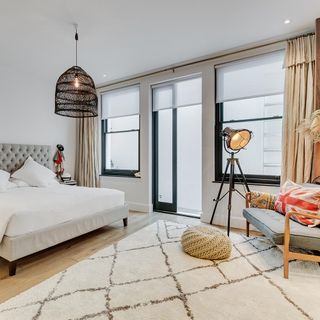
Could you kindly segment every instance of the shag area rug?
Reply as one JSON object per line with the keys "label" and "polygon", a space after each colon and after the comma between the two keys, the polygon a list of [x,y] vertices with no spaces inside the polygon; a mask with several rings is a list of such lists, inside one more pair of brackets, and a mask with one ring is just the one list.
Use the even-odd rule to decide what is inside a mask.
{"label": "shag area rug", "polygon": [[0,305],[0,319],[12,320],[47,319],[61,320],[66,319],[169,320],[254,319],[320,319],[320,266],[316,263],[294,261],[290,263],[290,278],[286,281],[282,275],[282,253],[263,237],[247,237],[233,233],[231,237],[233,244],[232,255],[228,260],[218,261],[201,260],[187,255],[181,250],[180,237],[186,226],[166,221],[159,221],[116,243],[100,251],[88,258]]}

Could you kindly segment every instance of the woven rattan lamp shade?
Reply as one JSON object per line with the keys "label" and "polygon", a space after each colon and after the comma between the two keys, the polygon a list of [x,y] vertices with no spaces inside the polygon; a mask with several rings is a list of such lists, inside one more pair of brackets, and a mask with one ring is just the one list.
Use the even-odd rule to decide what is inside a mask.
{"label": "woven rattan lamp shade", "polygon": [[[73,66],[62,74],[59,78],[56,85],[55,100],[55,113],[64,116],[76,118],[95,117],[98,115],[98,110],[97,106],[98,102],[95,86],[91,77],[79,66]],[[78,86],[74,85],[77,77]]]}

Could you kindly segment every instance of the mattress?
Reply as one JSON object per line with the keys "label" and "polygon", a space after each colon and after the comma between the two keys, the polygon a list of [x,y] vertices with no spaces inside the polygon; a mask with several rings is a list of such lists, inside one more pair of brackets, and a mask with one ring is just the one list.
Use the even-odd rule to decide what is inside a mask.
{"label": "mattress", "polygon": [[124,193],[118,190],[102,188],[90,188],[61,185],[55,185],[47,188],[37,188],[33,187],[17,188],[11,189],[4,193],[0,193],[0,224],[1,222],[1,215],[9,217],[3,234],[9,237],[15,237],[30,233],[68,222],[100,212],[124,205]]}

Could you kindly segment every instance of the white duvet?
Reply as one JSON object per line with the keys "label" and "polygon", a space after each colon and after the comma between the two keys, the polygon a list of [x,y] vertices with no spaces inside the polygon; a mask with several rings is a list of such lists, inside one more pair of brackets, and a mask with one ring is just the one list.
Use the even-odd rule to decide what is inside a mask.
{"label": "white duvet", "polygon": [[17,236],[52,226],[115,207],[124,205],[124,193],[118,190],[102,188],[89,188],[60,185],[56,185],[46,188],[28,187],[11,189],[6,192],[0,194],[0,243],[4,235],[12,237]]}

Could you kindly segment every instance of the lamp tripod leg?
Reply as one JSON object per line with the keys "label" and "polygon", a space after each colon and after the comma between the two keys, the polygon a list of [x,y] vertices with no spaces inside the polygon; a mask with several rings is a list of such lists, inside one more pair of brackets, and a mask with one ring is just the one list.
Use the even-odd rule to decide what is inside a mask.
{"label": "lamp tripod leg", "polygon": [[228,214],[227,233],[228,237],[230,233],[231,209],[232,207],[232,195],[234,188],[234,169],[235,165],[234,164],[234,159],[232,154],[230,169],[229,184],[229,188],[228,207]]}
{"label": "lamp tripod leg", "polygon": [[227,163],[226,166],[220,186],[217,197],[215,203],[215,204],[211,218],[210,223],[211,225],[213,221],[213,220],[218,204],[220,200],[221,194],[225,180],[227,173],[228,170],[230,165],[230,159],[227,159]]}

